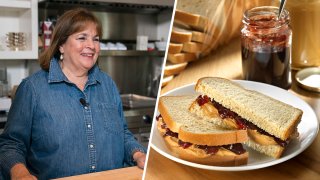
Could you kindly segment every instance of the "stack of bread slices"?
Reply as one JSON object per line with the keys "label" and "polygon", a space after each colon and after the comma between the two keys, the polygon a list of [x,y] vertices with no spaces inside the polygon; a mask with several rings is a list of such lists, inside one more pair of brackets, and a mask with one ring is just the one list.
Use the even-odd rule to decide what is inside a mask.
{"label": "stack of bread slices", "polygon": [[172,28],[170,41],[162,86],[166,85],[174,76],[178,74],[192,61],[194,61],[206,56],[218,47],[227,43],[233,38],[240,36],[240,31],[242,15],[246,9],[257,6],[259,1],[255,0],[251,1],[227,0],[216,1],[214,0],[177,0],[176,8],[174,18],[174,23]]}
{"label": "stack of bread slices", "polygon": [[166,64],[164,74],[164,78],[162,86],[166,85],[173,77],[181,72],[187,66],[189,62],[197,60],[201,54],[206,44],[204,44],[209,36],[210,35],[206,33],[206,29],[208,24],[208,18],[201,15],[190,13],[182,10],[176,9],[174,19],[174,23],[171,31],[171,35]]}

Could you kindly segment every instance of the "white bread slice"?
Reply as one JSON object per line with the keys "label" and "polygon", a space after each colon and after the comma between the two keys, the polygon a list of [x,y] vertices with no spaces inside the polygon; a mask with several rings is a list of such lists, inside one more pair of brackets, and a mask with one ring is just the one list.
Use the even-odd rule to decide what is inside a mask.
{"label": "white bread slice", "polygon": [[[199,16],[200,19],[205,19],[201,21],[204,23],[202,24],[198,22],[198,26],[199,26],[202,27],[197,29],[201,31],[213,35],[211,30],[213,26],[214,26],[220,29],[220,21],[226,21],[226,19],[224,19],[225,13],[224,6],[227,2],[223,1],[203,0],[179,0],[178,2],[177,0],[176,10],[180,10],[179,11],[188,13],[195,16]],[[186,20],[187,16],[179,13],[177,13],[181,16],[179,20],[179,22],[186,22],[182,20],[185,18]],[[193,29],[197,27],[193,25]],[[178,21],[176,20],[176,15],[175,17],[175,21]]]}
{"label": "white bread slice", "polygon": [[[198,122],[201,118],[197,117],[194,118],[198,120],[198,121],[194,122],[194,121],[190,124],[184,124],[180,127],[179,132],[179,139],[180,139],[186,142],[191,142],[200,145],[204,145],[213,146],[231,144],[238,143],[242,143],[246,141],[248,137],[246,131],[244,130],[228,130],[215,125],[209,122],[202,120],[202,122]],[[190,114],[192,113],[187,113]]]}
{"label": "white bread slice", "polygon": [[257,143],[249,138],[250,139],[243,144],[245,144],[249,147],[257,151],[272,157],[275,158],[280,158],[283,153],[285,149],[285,148],[279,145],[262,145]]}
{"label": "white bread slice", "polygon": [[185,24],[190,26],[195,29],[202,32],[205,32],[208,27],[209,22],[207,17],[196,14],[194,14],[184,11],[177,9],[176,8],[175,13],[174,22],[179,23]]}
{"label": "white bread slice", "polygon": [[184,44],[178,43],[174,43],[170,42],[169,46],[168,53],[173,54],[180,53],[182,51],[183,45]]}
{"label": "white bread slice", "polygon": [[168,54],[168,60],[172,63],[176,64],[181,63],[188,62],[196,60],[198,55],[195,53],[179,53],[175,54]]}
{"label": "white bread slice", "polygon": [[171,33],[170,42],[177,43],[181,43],[190,42],[192,38],[192,32],[190,31],[179,29],[178,29],[174,27],[173,26]]}
{"label": "white bread slice", "polygon": [[182,51],[184,52],[193,53],[197,53],[201,52],[202,48],[203,48],[203,44],[194,42],[186,42],[188,43],[183,43],[183,46]]}
{"label": "white bread slice", "polygon": [[207,35],[207,34],[196,31],[192,31],[192,37],[191,41],[201,43],[205,43],[207,37],[208,39],[209,35]]}
{"label": "white bread slice", "polygon": [[192,41],[196,42],[203,43],[205,42],[205,38],[207,38],[210,36],[206,34],[205,33],[189,29],[183,28],[180,25],[178,28],[178,25],[174,25],[172,29],[171,35],[170,42],[177,43],[184,43]]}
{"label": "white bread slice", "polygon": [[212,35],[204,32],[202,32],[198,31],[187,25],[179,23],[174,23],[172,31],[181,32],[191,32],[192,34],[191,41],[201,43],[205,43],[207,38],[210,38],[211,36]]}
{"label": "white bread slice", "polygon": [[[220,149],[218,153],[221,155],[211,155],[206,153],[202,150],[194,147],[194,145],[188,148],[184,149],[180,147],[178,143],[178,139],[170,136],[164,136],[164,141],[168,149],[174,154],[182,159],[192,162],[209,165],[220,166],[237,166],[247,164],[248,158],[248,152],[238,155],[232,155],[226,150]],[[159,122],[158,123],[157,127],[159,132],[163,135],[165,134],[165,130],[161,128],[161,126]],[[225,153],[228,155],[223,155],[223,153]]]}
{"label": "white bread slice", "polygon": [[[197,15],[206,20],[204,20],[205,26],[204,24],[203,32],[211,32],[210,30],[212,26],[216,26],[221,27],[217,23],[218,20],[219,22],[221,18],[224,22],[225,20],[226,19],[222,19],[223,18],[225,14],[223,6],[228,2],[223,1],[203,0],[180,0],[178,1],[177,2],[176,9],[183,12],[186,12],[193,15]],[[176,17],[175,20],[176,22]]]}
{"label": "white bread slice", "polygon": [[172,79],[173,81],[174,75],[169,75],[171,76],[165,76],[163,77],[161,87],[163,87],[167,85]]}
{"label": "white bread slice", "polygon": [[[159,98],[159,111],[162,116],[162,118],[166,125],[171,131],[180,133],[178,134],[179,139],[185,142],[189,142],[194,144],[201,145],[217,146],[227,144],[231,144],[243,142],[247,140],[247,135],[245,130],[226,130],[198,118],[188,112],[188,108],[196,96],[164,96]],[[214,155],[207,154],[204,150],[194,147],[194,145],[185,149],[179,146],[177,137],[164,136],[165,142],[168,148],[181,158],[190,161],[203,164],[226,166],[242,165],[247,163],[248,156],[248,152],[238,155],[222,148]],[[164,131],[158,123],[158,130],[164,135]]]}
{"label": "white bread slice", "polygon": [[188,64],[187,62],[183,63],[175,64],[173,64],[168,61],[167,61],[165,66],[164,73],[165,76],[169,76],[178,74],[185,69]]}
{"label": "white bread slice", "polygon": [[295,131],[299,122],[301,121],[302,114],[303,112],[299,109],[296,108],[258,92],[245,89],[238,84],[229,80],[223,78],[211,77],[205,77],[200,79],[199,79],[195,87],[195,90],[200,93],[214,99],[217,102],[221,104],[225,107],[236,113],[243,118],[253,123],[270,134],[275,136],[283,140],[287,140]]}
{"label": "white bread slice", "polygon": [[198,14],[205,17],[210,17],[214,16],[216,8],[221,4],[225,3],[224,2],[212,0],[178,0],[177,2],[176,9],[177,9],[194,14]]}
{"label": "white bread slice", "polygon": [[191,53],[201,52],[203,45],[202,43],[204,42],[207,35],[206,35],[203,33],[191,30],[184,29],[175,27],[173,27],[171,34],[171,36],[169,48],[169,53],[172,54],[180,53],[181,51]]}

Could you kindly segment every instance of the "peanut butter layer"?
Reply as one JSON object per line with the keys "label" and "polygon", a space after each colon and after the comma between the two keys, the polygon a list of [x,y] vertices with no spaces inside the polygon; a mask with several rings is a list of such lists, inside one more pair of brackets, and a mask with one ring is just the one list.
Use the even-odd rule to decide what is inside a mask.
{"label": "peanut butter layer", "polygon": [[[267,136],[269,135],[262,134],[256,130],[248,129],[247,128],[249,137],[257,143],[263,145],[277,145],[277,143],[272,136]],[[206,116],[210,117],[210,118],[219,116],[219,114],[218,109],[210,102],[208,102],[200,106],[202,110],[205,114]],[[228,117],[223,119],[224,122],[231,127],[236,129],[240,129],[239,125],[236,122],[236,120]]]}

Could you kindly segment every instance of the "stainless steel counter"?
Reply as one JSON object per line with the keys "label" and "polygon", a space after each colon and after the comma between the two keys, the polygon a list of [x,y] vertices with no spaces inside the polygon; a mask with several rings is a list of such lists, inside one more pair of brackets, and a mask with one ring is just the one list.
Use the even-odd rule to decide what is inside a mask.
{"label": "stainless steel counter", "polygon": [[148,146],[149,139],[151,127],[152,125],[152,120],[154,112],[154,107],[148,107],[144,108],[138,108],[124,109],[124,115],[127,121],[128,127],[129,130],[133,133],[135,137],[140,143],[146,147]]}

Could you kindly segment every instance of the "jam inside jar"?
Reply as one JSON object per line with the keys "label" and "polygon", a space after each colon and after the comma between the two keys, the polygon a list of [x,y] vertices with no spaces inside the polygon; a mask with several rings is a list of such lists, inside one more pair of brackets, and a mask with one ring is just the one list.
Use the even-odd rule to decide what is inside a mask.
{"label": "jam inside jar", "polygon": [[243,72],[243,77],[247,80],[262,82],[277,86],[284,89],[289,89],[291,85],[291,76],[290,72],[292,31],[289,25],[290,20],[288,11],[284,10],[278,19],[278,7],[266,6],[256,7],[245,12],[242,20],[243,24],[241,32],[242,68]]}

